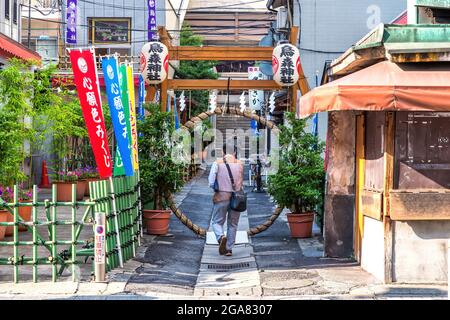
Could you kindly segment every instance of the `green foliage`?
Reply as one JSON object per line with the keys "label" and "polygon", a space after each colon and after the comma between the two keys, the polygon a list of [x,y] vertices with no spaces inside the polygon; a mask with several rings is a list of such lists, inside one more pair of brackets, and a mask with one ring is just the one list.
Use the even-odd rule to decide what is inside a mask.
{"label": "green foliage", "polygon": [[144,120],[138,122],[138,131],[140,134],[138,143],[139,149],[139,157],[140,175],[142,186],[142,193],[144,205],[153,200],[154,204],[154,209],[163,209],[166,205],[163,200],[165,191],[176,192],[182,187],[183,183],[182,175],[183,165],[175,163],[172,158],[172,150],[174,146],[171,141],[171,137],[175,130],[174,128],[173,113],[161,112],[158,104],[145,104],[144,107],[149,113]]}
{"label": "green foliage", "polygon": [[[31,62],[26,62],[16,59],[10,59],[6,67],[0,71],[0,184],[8,186],[22,181],[26,178],[21,170],[25,159],[30,155],[25,152],[24,144],[28,141],[32,152],[53,153],[56,157],[55,171],[62,171],[70,148],[72,137],[86,137],[87,135],[80,106],[77,97],[67,91],[61,90],[57,91],[52,86],[52,79],[56,69],[55,65],[37,69]],[[47,148],[46,139],[52,135],[52,148]]]}
{"label": "green foliage", "polygon": [[33,111],[30,106],[29,102],[32,97],[30,87],[32,79],[32,74],[29,70],[30,64],[25,64],[18,60],[12,59],[7,67],[0,71],[0,185],[9,186],[17,182],[23,181],[26,178],[20,169],[27,155],[24,148],[25,142],[32,140],[34,136],[32,127],[26,123],[33,115]]}
{"label": "green foliage", "polygon": [[[217,65],[217,61],[180,61],[180,65],[175,74],[175,77],[181,79],[218,79],[218,74],[212,69]],[[191,113],[194,115],[202,112],[208,110],[208,102],[209,94],[207,90],[194,90],[191,94],[191,98],[193,102]],[[203,41],[201,37],[194,34],[190,27],[186,24],[184,24],[181,31],[180,38],[180,46],[203,46]]]}
{"label": "green foliage", "polygon": [[280,159],[278,172],[274,175],[269,177],[269,184],[268,191],[274,198],[279,205],[287,207],[296,213],[301,213],[311,211],[315,211],[322,202],[323,197],[324,177],[324,163],[321,155],[324,149],[324,144],[320,142],[318,138],[312,134],[305,132],[306,123],[306,119],[295,119],[294,113],[285,113],[289,124],[281,127],[280,142]]}

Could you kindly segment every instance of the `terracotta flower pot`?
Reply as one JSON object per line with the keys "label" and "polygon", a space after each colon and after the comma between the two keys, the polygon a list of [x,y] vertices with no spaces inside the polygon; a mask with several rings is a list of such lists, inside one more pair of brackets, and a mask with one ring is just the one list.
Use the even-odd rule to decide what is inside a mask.
{"label": "terracotta flower pot", "polygon": [[72,200],[72,184],[76,184],[76,182],[55,182],[53,183],[57,185],[57,201],[60,202],[71,202]]}
{"label": "terracotta flower pot", "polygon": [[[11,214],[6,210],[0,210],[0,222],[8,222],[8,216]],[[8,228],[5,226],[0,226],[0,241],[4,239],[6,230]]]}
{"label": "terracotta flower pot", "polygon": [[156,235],[162,235],[167,234],[169,228],[169,224],[171,215],[171,210],[143,210],[143,217],[146,226],[147,234]]}
{"label": "terracotta flower pot", "polygon": [[[19,207],[19,214],[22,219],[27,222],[31,221],[32,211],[33,206],[28,206],[24,207]],[[19,226],[19,231],[24,232],[22,231],[26,231],[29,229],[25,226]],[[32,200],[23,200],[22,203],[32,203]]]}
{"label": "terracotta flower pot", "polygon": [[312,237],[312,230],[315,212],[309,212],[307,213],[297,214],[292,213],[288,213],[287,216],[292,238],[308,238]]}
{"label": "terracotta flower pot", "polygon": [[[31,221],[32,210],[32,206],[28,206],[24,207],[18,207],[19,215],[23,220],[28,222]],[[8,226],[5,233],[5,236],[12,236],[14,233],[14,226]],[[8,213],[8,222],[14,222],[14,216]],[[19,231],[23,232],[28,230],[27,227],[23,226],[19,226]],[[32,203],[32,200],[22,200],[24,201],[19,201],[22,203]]]}
{"label": "terracotta flower pot", "polygon": [[87,184],[87,180],[78,180],[76,190],[76,200],[79,201],[83,200],[84,198],[88,183]]}

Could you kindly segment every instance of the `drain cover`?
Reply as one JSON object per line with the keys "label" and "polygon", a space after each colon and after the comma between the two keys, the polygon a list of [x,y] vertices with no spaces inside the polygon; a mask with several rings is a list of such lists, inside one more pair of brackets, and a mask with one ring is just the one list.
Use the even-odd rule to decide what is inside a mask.
{"label": "drain cover", "polygon": [[225,264],[208,264],[207,267],[210,270],[230,270],[237,269],[248,268],[250,267],[250,263],[246,262],[246,263]]}

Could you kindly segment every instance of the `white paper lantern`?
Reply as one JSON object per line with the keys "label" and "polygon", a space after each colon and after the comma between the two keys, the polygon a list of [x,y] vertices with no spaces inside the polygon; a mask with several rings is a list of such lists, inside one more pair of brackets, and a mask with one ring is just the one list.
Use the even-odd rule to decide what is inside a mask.
{"label": "white paper lantern", "polygon": [[273,78],[275,82],[281,86],[286,87],[292,86],[298,82],[299,78],[300,56],[298,48],[288,43],[282,43],[275,47],[273,51],[272,60]]}
{"label": "white paper lantern", "polygon": [[149,42],[142,47],[140,59],[141,71],[142,76],[147,84],[160,84],[167,78],[168,70],[169,59],[168,48],[163,44],[159,42]]}

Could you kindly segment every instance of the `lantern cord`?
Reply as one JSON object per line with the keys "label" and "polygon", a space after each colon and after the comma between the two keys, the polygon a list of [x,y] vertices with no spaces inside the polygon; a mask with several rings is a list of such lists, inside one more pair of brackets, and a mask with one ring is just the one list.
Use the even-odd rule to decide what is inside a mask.
{"label": "lantern cord", "polygon": [[227,90],[227,113],[228,113],[230,109],[229,108],[230,91],[230,77],[228,77]]}

